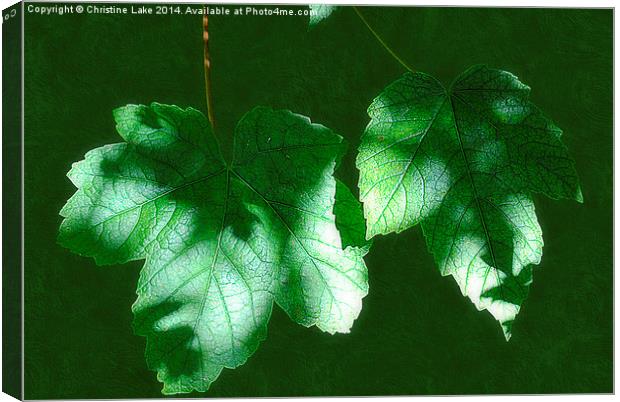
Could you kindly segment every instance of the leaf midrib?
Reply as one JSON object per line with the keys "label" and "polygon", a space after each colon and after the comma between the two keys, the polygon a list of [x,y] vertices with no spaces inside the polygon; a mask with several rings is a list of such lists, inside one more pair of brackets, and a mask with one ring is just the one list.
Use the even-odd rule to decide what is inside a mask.
{"label": "leaf midrib", "polygon": [[[284,219],[267,199],[246,180],[238,173],[231,169],[230,171],[246,186],[252,191],[260,197],[266,205],[268,205],[273,212],[291,234],[304,251],[309,258],[315,268],[325,287],[328,291],[333,301],[337,301],[323,274],[318,266],[314,260],[316,258],[312,256],[298,237],[296,233],[292,230],[288,224]],[[342,311],[338,305],[336,304],[340,314],[342,315]],[[279,268],[281,268],[281,264]]]}
{"label": "leaf midrib", "polygon": [[[451,93],[446,95],[449,97],[452,114],[452,120],[454,124],[455,132],[459,142],[459,145],[463,159],[465,163],[465,167],[474,194],[473,194],[476,201],[476,205],[483,228],[493,263],[493,267],[489,267],[489,269],[494,268],[494,272],[496,276],[498,283],[501,283],[498,271],[499,269],[495,253],[482,208],[480,202],[477,188],[476,187],[465,150],[455,112],[452,94]],[[488,269],[484,277],[484,281],[482,285],[483,290],[488,276]],[[502,291],[500,286],[500,293]]]}
{"label": "leaf midrib", "polygon": [[[116,212],[97,223],[92,225],[92,227],[96,227],[106,223],[111,220],[137,209],[144,207],[146,205],[156,201],[169,195],[175,192],[192,186],[198,183],[206,181],[215,177],[219,175],[224,172],[227,168],[222,168],[215,172],[205,176],[199,178],[189,182],[184,183],[176,187],[170,188],[164,192],[139,204],[130,207]],[[122,177],[126,179],[128,177]]]}
{"label": "leaf midrib", "polygon": [[[428,133],[435,123],[440,113],[446,102],[447,97],[444,95],[444,100],[440,103],[428,125],[421,134],[415,135],[420,137],[419,143],[402,172],[393,177],[400,176],[398,182],[394,186],[390,195],[377,219],[377,223],[381,217],[383,217],[389,205],[392,201],[395,194],[402,184],[406,175],[413,164],[418,152],[420,149]],[[381,152],[382,152],[390,148],[389,147],[385,147]],[[408,136],[406,139],[413,138],[412,136]],[[422,178],[424,183],[423,176]],[[395,143],[391,145],[397,144]]]}

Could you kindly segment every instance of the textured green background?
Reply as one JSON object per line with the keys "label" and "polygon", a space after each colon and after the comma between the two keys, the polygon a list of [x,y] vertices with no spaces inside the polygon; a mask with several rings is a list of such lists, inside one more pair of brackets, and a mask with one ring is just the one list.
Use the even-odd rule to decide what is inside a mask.
{"label": "textured green background", "polygon": [[[422,394],[612,392],[612,10],[403,8],[363,9],[385,39],[414,67],[447,81],[472,64],[481,63],[511,71],[533,88],[532,98],[565,132],[565,142],[574,156],[582,179],[585,204],[535,197],[545,241],[543,261],[535,270],[533,290],[515,324],[513,339],[506,344],[498,326],[487,312],[477,312],[451,279],[440,278],[418,228],[378,239],[367,258],[371,290],[351,334],[331,336],[295,325],[278,308],[273,312],[268,339],[244,367],[224,371],[208,396],[369,395]],[[61,206],[74,190],[64,173],[89,149],[117,141],[110,110],[125,103],[161,102],[203,108],[201,17],[64,16],[44,17],[26,15],[26,148],[25,397],[30,398],[73,398],[159,397],[161,386],[145,367],[143,338],[132,335],[130,307],[141,263],[98,268],[91,259],[81,258],[55,244]],[[341,132],[354,148],[367,121],[365,108],[379,91],[404,71],[377,43],[351,9],[340,9],[328,20],[308,33],[306,17],[211,17],[211,28],[215,111],[224,147],[230,147],[233,125],[248,110],[258,104],[291,109]],[[356,181],[353,150],[343,162],[339,175],[352,186]]]}

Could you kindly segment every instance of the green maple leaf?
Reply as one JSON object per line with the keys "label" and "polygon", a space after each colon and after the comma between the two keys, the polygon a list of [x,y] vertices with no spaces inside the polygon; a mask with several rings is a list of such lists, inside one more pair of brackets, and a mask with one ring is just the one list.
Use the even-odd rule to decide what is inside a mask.
{"label": "green maple leaf", "polygon": [[[345,148],[340,136],[300,115],[258,107],[242,117],[235,131],[234,163],[225,165],[207,119],[196,110],[155,104],[148,106],[129,105],[113,112],[123,143],[108,145],[89,151],[83,161],[74,164],[68,176],[78,189],[61,211],[60,243],[81,255],[94,257],[98,264],[117,264],[145,258],[137,289],[138,298],[133,306],[135,332],[147,338],[146,358],[149,368],[157,371],[165,394],[207,390],[223,369],[242,365],[265,337],[274,300],[298,324],[317,327],[329,333],[348,332],[361,309],[362,299],[367,293],[367,272],[363,259],[367,247],[343,247],[333,214],[337,182],[332,174]],[[353,222],[355,215],[343,216],[345,237],[355,239],[364,221]]]}
{"label": "green maple leaf", "polygon": [[312,5],[308,5],[311,12],[309,22],[309,27],[312,28],[321,22],[326,19],[334,12],[337,7],[333,5],[319,4]]}
{"label": "green maple leaf", "polygon": [[470,298],[478,309],[486,309],[499,321],[507,339],[511,336],[512,324],[527,294],[532,278],[532,266],[540,263],[543,245],[542,233],[535,214],[531,193],[541,193],[553,198],[567,198],[582,201],[581,191],[573,163],[560,139],[561,131],[528,100],[530,89],[510,73],[476,65],[462,73],[447,90],[433,77],[420,73],[408,73],[387,87],[374,101],[368,110],[371,120],[364,133],[356,162],[360,172],[359,187],[367,224],[367,237],[401,231],[420,223],[427,242],[442,275],[452,275],[465,295]]}

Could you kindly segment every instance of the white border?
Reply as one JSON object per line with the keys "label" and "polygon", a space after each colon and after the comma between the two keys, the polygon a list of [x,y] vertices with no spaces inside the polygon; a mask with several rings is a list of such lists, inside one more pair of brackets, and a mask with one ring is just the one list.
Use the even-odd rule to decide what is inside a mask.
{"label": "white border", "polygon": [[[519,1],[483,0],[452,0],[448,1],[432,0],[413,1],[409,0],[390,0],[389,5],[445,6],[494,7],[530,7],[605,8],[615,8],[616,1],[592,0],[588,1],[566,0],[523,0]],[[514,396],[461,396],[447,397],[443,396],[435,397],[418,396],[404,397],[375,397],[371,399],[384,402],[395,399],[404,400],[425,400],[441,401],[448,400],[482,398],[486,401],[493,402],[507,399],[513,401],[582,401],[615,399],[615,395],[574,395],[528,396],[516,395]],[[159,0],[149,1],[133,1],[122,0],[108,2],[115,3],[204,3],[227,4],[298,4],[319,3],[335,4],[378,5],[386,6],[387,4],[365,0],[338,0],[334,1],[316,0],[259,1],[253,0],[221,0],[217,2],[209,1],[190,0],[164,1]],[[618,51],[618,44],[614,41],[614,251],[619,249],[620,240],[615,236],[616,226],[615,211],[620,204],[616,191],[619,187],[620,180],[615,173],[616,161],[620,155],[620,150],[615,147],[615,140],[617,133],[615,118],[619,110],[615,89],[615,85],[620,75],[615,68]],[[369,398],[311,398],[317,401],[344,401],[368,399]],[[16,3],[12,0],[0,0],[0,8],[5,9]],[[614,335],[618,329],[617,311],[615,307],[615,291],[614,294]],[[0,402],[15,401],[12,397],[0,393]],[[230,402],[254,400],[260,400],[256,398],[233,399],[228,398]],[[24,242],[23,233],[24,217],[22,209],[22,264],[23,262],[23,248]],[[277,401],[283,398],[262,398],[261,401]],[[23,120],[22,123],[22,162],[24,157],[23,140]],[[78,0],[65,0],[64,3],[83,3]],[[2,176],[2,156],[0,152],[0,179]],[[23,89],[22,85],[22,120],[24,115]],[[614,273],[614,291],[618,283],[618,278]],[[617,356],[614,336],[614,364]],[[133,399],[133,401],[144,402],[153,399]],[[614,390],[617,385],[614,366]],[[23,299],[23,265],[22,267],[22,301]],[[22,67],[24,43],[22,34]],[[2,88],[2,78],[0,74],[0,88]],[[22,372],[22,396],[24,382]],[[184,400],[193,400],[188,398],[173,398]],[[617,256],[614,252],[614,267]],[[22,166],[22,189],[23,185],[23,164]],[[22,9],[22,30],[24,13]],[[0,248],[0,262],[3,253]],[[2,61],[2,55],[0,51],[0,65]],[[2,290],[0,285],[0,301],[2,294]],[[24,351],[22,341],[22,361]],[[0,111],[0,124],[3,119]],[[0,232],[0,245],[3,238]],[[22,319],[22,338],[24,324]],[[2,38],[2,34],[0,29],[0,43]],[[0,361],[3,354],[0,350]],[[614,18],[614,33],[615,31],[615,16]],[[2,191],[0,186],[0,201]],[[24,195],[22,191],[22,206]],[[3,219],[0,214],[0,224]],[[0,324],[2,314],[0,309]],[[0,376],[0,386],[3,381]],[[24,74],[22,69],[22,83]],[[207,392],[205,399],[209,397]],[[34,2],[39,0],[30,0]]]}

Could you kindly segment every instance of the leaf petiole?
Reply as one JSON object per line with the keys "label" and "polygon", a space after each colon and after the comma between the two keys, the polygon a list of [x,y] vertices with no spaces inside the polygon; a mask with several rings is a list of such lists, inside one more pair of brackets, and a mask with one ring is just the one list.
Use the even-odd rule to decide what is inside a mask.
{"label": "leaf petiole", "polygon": [[215,120],[213,110],[212,88],[211,77],[211,67],[209,49],[208,42],[209,38],[208,27],[208,14],[205,13],[203,17],[203,33],[204,51],[203,55],[204,67],[204,75],[206,96],[207,106],[207,113],[208,119],[211,125],[213,130],[215,130]]}
{"label": "leaf petiole", "polygon": [[373,28],[368,22],[361,12],[357,6],[353,6],[354,10],[363,23],[380,43],[390,54],[397,61],[410,72],[414,72],[414,69],[412,68],[393,51],[381,37]]}

